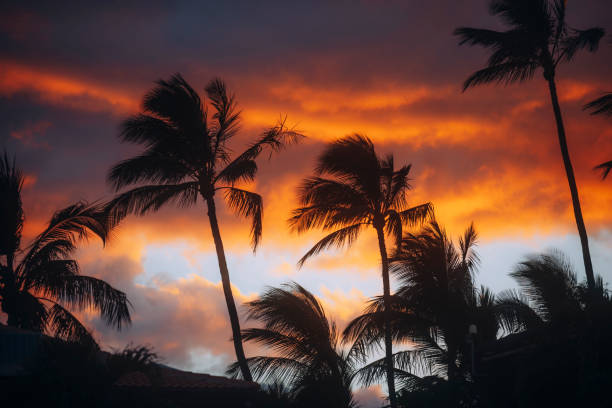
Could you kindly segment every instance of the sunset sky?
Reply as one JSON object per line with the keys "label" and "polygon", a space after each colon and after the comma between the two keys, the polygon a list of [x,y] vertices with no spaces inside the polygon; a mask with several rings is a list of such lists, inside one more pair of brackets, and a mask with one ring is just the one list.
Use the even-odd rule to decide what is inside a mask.
{"label": "sunset sky", "polygon": [[[372,1],[323,2],[183,2],[179,5],[154,1],[131,6],[115,1],[100,2],[94,7],[73,3],[3,2],[0,11],[0,148],[14,155],[26,175],[23,197],[26,213],[25,242],[39,233],[54,211],[79,200],[109,199],[113,193],[104,180],[111,165],[139,150],[118,142],[119,122],[138,111],[142,97],[158,79],[180,72],[199,92],[212,77],[221,76],[236,95],[243,114],[242,133],[232,146],[238,150],[285,114],[288,122],[308,136],[308,140],[261,164],[261,170],[252,188],[264,197],[265,211],[263,241],[255,256],[249,248],[248,223],[221,210],[220,221],[237,303],[256,297],[265,286],[295,280],[318,295],[341,327],[359,312],[365,299],[382,292],[374,231],[366,231],[351,250],[327,251],[298,270],[295,263],[323,233],[292,234],[285,223],[296,203],[295,192],[300,179],[309,174],[325,143],[357,131],[371,137],[380,153],[394,153],[397,163],[413,163],[412,204],[433,202],[437,218],[455,238],[473,221],[480,234],[481,265],[477,280],[497,291],[513,287],[507,274],[526,254],[556,248],[566,253],[582,280],[584,273],[567,183],[561,160],[547,88],[540,73],[529,83],[507,87],[487,86],[461,93],[462,80],[486,62],[485,50],[458,46],[451,32],[458,26],[501,28],[487,12],[486,0]],[[129,342],[152,344],[168,364],[185,369],[221,374],[233,356],[217,262],[203,204],[188,211],[170,208],[143,218],[131,217],[121,225],[106,249],[93,240],[77,254],[84,273],[105,279],[127,293],[133,305],[133,326],[121,332],[112,331],[91,315],[82,317],[104,347],[122,347]],[[612,282],[612,180],[602,181],[592,167],[612,158],[612,122],[604,117],[590,117],[580,106],[612,88],[612,41],[608,33],[596,54],[583,53],[559,71],[558,87],[596,272]],[[608,0],[568,0],[568,22],[579,29],[598,25],[612,33],[612,3]]]}

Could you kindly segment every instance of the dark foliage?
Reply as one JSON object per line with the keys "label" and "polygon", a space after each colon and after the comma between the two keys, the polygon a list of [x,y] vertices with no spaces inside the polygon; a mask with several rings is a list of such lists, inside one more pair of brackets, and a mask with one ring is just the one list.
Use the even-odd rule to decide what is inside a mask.
{"label": "dark foliage", "polygon": [[115,223],[102,205],[80,202],[56,212],[45,229],[25,248],[20,247],[24,218],[20,194],[23,183],[23,176],[5,154],[0,164],[0,203],[1,251],[0,256],[4,254],[4,263],[0,257],[0,300],[3,312],[7,314],[7,323],[11,326],[43,332],[67,341],[96,344],[89,332],[70,311],[91,309],[99,313],[104,322],[119,329],[130,322],[129,303],[125,294],[99,279],[82,275],[77,261],[69,258],[74,254],[78,244],[92,235],[97,236],[104,243],[108,240]]}
{"label": "dark foliage", "polygon": [[[243,330],[243,339],[268,347],[274,355],[253,357],[246,359],[255,379],[274,384],[284,384],[287,388],[276,385],[275,388],[283,399],[289,400],[297,407],[352,407],[356,405],[352,399],[351,385],[354,368],[354,353],[350,351],[346,354],[339,348],[339,335],[335,324],[329,321],[319,301],[309,292],[298,284],[292,283],[279,288],[270,288],[258,299],[248,303],[248,317],[263,324],[263,328],[252,328]],[[238,363],[234,363],[227,372],[237,377],[241,370]]]}

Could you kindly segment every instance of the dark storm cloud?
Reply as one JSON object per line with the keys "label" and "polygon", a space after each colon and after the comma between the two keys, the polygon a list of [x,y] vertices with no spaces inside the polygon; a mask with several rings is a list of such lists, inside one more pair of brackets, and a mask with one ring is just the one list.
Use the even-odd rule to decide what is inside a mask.
{"label": "dark storm cloud", "polygon": [[[66,70],[77,76],[104,76],[105,80],[123,83],[149,81],[161,75],[176,71],[219,72],[228,75],[256,76],[265,74],[296,73],[310,80],[326,82],[347,81],[356,86],[379,77],[404,81],[459,82],[484,54],[478,50],[459,50],[451,33],[458,25],[477,25],[494,26],[494,20],[487,17],[486,1],[422,1],[258,2],[149,2],[126,4],[122,2],[98,2],[92,5],[81,2],[29,2],[25,4],[15,2],[3,5],[0,53],[5,58],[32,63],[42,63],[51,68]],[[584,7],[569,5],[576,25],[581,26],[583,20],[595,25],[611,26],[605,0],[592,0]]]}

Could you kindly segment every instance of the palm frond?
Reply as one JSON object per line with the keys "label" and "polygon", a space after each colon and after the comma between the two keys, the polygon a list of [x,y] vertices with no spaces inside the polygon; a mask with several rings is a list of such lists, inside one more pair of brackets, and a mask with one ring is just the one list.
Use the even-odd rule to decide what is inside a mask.
{"label": "palm frond", "polygon": [[214,148],[215,152],[227,140],[234,136],[239,129],[240,115],[240,111],[236,110],[236,103],[234,95],[228,93],[225,83],[220,78],[215,78],[209,82],[205,89],[207,95],[215,110],[213,118],[217,123],[211,128],[211,133],[215,144]]}
{"label": "palm frond", "polygon": [[249,159],[245,159],[241,161],[233,161],[221,170],[216,176],[215,181],[218,180],[232,185],[237,182],[244,181],[248,182],[254,180],[258,169],[258,167],[255,160]]}
{"label": "palm frond", "polygon": [[141,182],[171,184],[175,184],[180,182],[186,177],[194,174],[193,170],[188,167],[181,161],[169,156],[167,153],[160,153],[156,151],[149,151],[144,154],[122,161],[112,167],[107,177],[108,183],[112,185],[115,191],[131,184],[136,184]]}
{"label": "palm frond", "polygon": [[394,238],[396,247],[399,247],[403,234],[403,223],[401,218],[399,214],[394,210],[388,210],[387,213],[385,227],[385,232],[390,235]]}
{"label": "palm frond", "polygon": [[292,216],[289,220],[290,227],[299,233],[315,228],[332,229],[344,227],[367,220],[371,211],[367,198],[351,185],[341,181],[316,177],[304,179],[299,188],[298,195],[302,207],[292,211]]}
{"label": "palm frond", "polygon": [[525,330],[540,327],[543,323],[541,318],[529,304],[529,300],[525,296],[514,290],[506,290],[498,294],[495,303],[495,311],[498,317],[498,320],[502,328],[508,333],[514,333]]}
{"label": "palm frond", "polygon": [[157,86],[147,93],[143,99],[143,108],[147,111],[164,120],[176,127],[185,131],[189,130],[203,135],[207,134],[204,120],[205,114],[200,97],[197,93],[180,74],[175,74],[168,80],[157,80]]}
{"label": "palm frond", "polygon": [[458,36],[460,40],[459,45],[469,44],[470,45],[478,45],[486,47],[496,47],[504,43],[506,38],[505,33],[493,30],[464,27],[460,27],[454,30],[453,35]]}
{"label": "palm frond", "polygon": [[462,261],[468,268],[470,271],[480,263],[480,259],[474,248],[478,243],[478,234],[472,222],[469,226],[464,233],[463,237],[459,237],[459,245],[461,253]]}
{"label": "palm frond", "polygon": [[309,343],[304,341],[304,336],[291,332],[285,334],[279,331],[265,328],[250,328],[242,331],[242,338],[243,340],[259,344],[268,348],[280,356],[296,360],[306,363],[311,363],[313,359],[316,359],[316,350]]}
{"label": "palm frond", "polygon": [[546,321],[554,321],[559,322],[574,317],[581,310],[579,295],[576,290],[577,286],[576,276],[569,264],[559,254],[542,254],[529,257],[525,261],[521,262],[510,275],[516,280],[536,312]]}
{"label": "palm frond", "polygon": [[517,82],[522,82],[532,78],[539,65],[533,61],[525,61],[523,62],[511,62],[503,63],[487,67],[477,71],[467,78],[463,85],[463,91],[475,86],[494,82],[507,85]]}
{"label": "palm frond", "polygon": [[380,183],[381,170],[379,158],[377,156],[372,142],[368,137],[358,134],[354,134],[340,139],[328,145],[325,151],[319,156],[315,170],[316,176],[321,176],[326,174],[334,176],[341,180],[349,182],[371,201],[382,201]]}
{"label": "palm frond", "polygon": [[[398,378],[407,378],[413,375],[411,371],[419,370],[427,372],[430,371],[430,364],[419,350],[405,350],[393,354],[393,362],[394,370]],[[373,384],[382,380],[386,377],[386,362],[384,357],[369,363],[358,370],[354,374],[354,379],[365,387],[371,386]]]}
{"label": "palm frond", "polygon": [[241,154],[234,159],[233,162],[241,162],[247,160],[254,160],[265,150],[269,150],[269,158],[273,153],[281,151],[290,145],[296,144],[302,141],[306,137],[299,132],[287,127],[284,118],[276,125],[265,131],[261,137],[253,143]]}
{"label": "palm frond", "polygon": [[493,15],[499,16],[506,24],[528,31],[536,32],[540,30],[544,31],[543,35],[550,36],[550,23],[552,18],[548,0],[491,0],[489,4],[489,12]]}
{"label": "palm frond", "polygon": [[425,221],[429,218],[431,219],[433,216],[433,205],[430,203],[426,203],[398,212],[403,224],[409,226],[414,226]]}
{"label": "palm frond", "polygon": [[608,116],[612,116],[612,91],[584,105],[583,109],[589,110],[592,115],[599,114],[607,115]]}
{"label": "palm frond", "polygon": [[[280,382],[292,385],[302,376],[304,371],[307,371],[308,366],[294,359],[278,357],[256,356],[247,358],[247,363],[254,377],[258,380],[264,382]],[[226,373],[233,378],[239,378],[241,374],[239,363],[235,362],[227,369]]]}
{"label": "palm frond", "polygon": [[138,114],[128,118],[122,122],[120,136],[121,141],[136,144],[143,144],[149,148],[164,141],[179,138],[179,130],[166,121],[160,118],[145,114]]}
{"label": "palm frond", "polygon": [[81,274],[78,263],[74,260],[60,259],[64,256],[57,258],[44,256],[40,256],[35,260],[39,262],[32,262],[24,266],[23,271],[18,282],[25,290],[41,291],[48,286],[54,286],[63,284],[64,280],[70,277]]}
{"label": "palm frond", "polygon": [[597,27],[584,30],[573,29],[571,35],[564,38],[563,37],[561,53],[557,61],[563,59],[566,61],[570,61],[579,50],[585,49],[590,52],[594,52],[598,49],[599,43],[605,33],[602,28]]}
{"label": "palm frond", "polygon": [[[324,309],[314,295],[296,283],[291,283],[278,288],[269,288],[257,299],[247,303],[249,319],[258,320],[264,327],[242,330],[243,340],[260,343],[270,349],[276,356],[260,356],[246,359],[255,378],[265,381],[282,382],[288,385],[291,393],[301,398],[308,398],[312,391],[324,389],[325,399],[331,395],[342,396],[342,400],[350,399],[350,371],[354,365],[345,356],[337,350],[337,332],[335,324],[327,319]],[[235,363],[227,369],[229,374],[237,377],[240,373],[239,363]]]}
{"label": "palm frond", "polygon": [[367,206],[367,198],[351,185],[343,181],[323,178],[319,177],[310,177],[303,180],[298,190],[298,195],[300,203],[304,206],[326,203],[336,206],[359,206],[357,205]]}
{"label": "palm frond", "polygon": [[409,173],[412,167],[411,165],[406,165],[391,174],[389,193],[386,202],[387,208],[394,208],[399,211],[403,211],[407,205],[407,193],[412,187],[410,183]]}
{"label": "palm frond", "polygon": [[362,228],[366,224],[362,223],[359,223],[342,228],[327,235],[313,246],[298,262],[298,267],[302,267],[306,260],[322,251],[331,247],[335,247],[340,248],[351,245],[357,238]]}
{"label": "palm frond", "polygon": [[602,180],[606,178],[612,169],[612,161],[608,161],[603,163],[602,163],[595,167],[594,170],[600,170],[601,172],[601,176]]}
{"label": "palm frond", "polygon": [[240,215],[252,219],[251,232],[252,245],[253,251],[255,251],[261,238],[262,232],[263,204],[262,197],[258,194],[233,187],[224,187],[226,201],[229,207]]}
{"label": "palm frond", "polygon": [[46,229],[39,235],[35,239],[29,247],[27,253],[22,262],[25,269],[33,269],[37,266],[42,266],[47,261],[69,255],[75,248],[76,241],[87,239],[90,232],[100,238],[104,245],[110,237],[111,232],[117,222],[103,205],[96,203],[91,205],[85,202],[79,202],[55,213],[51,219]]}
{"label": "palm frond", "polygon": [[166,204],[173,202],[184,208],[188,207],[196,203],[198,195],[198,182],[184,182],[186,183],[176,184],[149,185],[135,188],[118,195],[112,200],[106,204],[105,209],[109,214],[113,222],[117,223],[130,214],[143,215],[149,212],[157,211]]}
{"label": "palm frond", "polygon": [[333,334],[322,307],[318,301],[312,294],[296,283],[285,284],[280,288],[269,288],[256,300],[247,303],[249,309],[247,318],[261,321],[267,329],[299,336],[305,338],[311,335],[321,336],[329,340]]}
{"label": "palm frond", "polygon": [[84,310],[90,308],[99,312],[106,324],[114,326],[119,330],[125,325],[129,325],[131,321],[129,309],[130,303],[127,299],[125,293],[114,288],[106,282],[92,277],[59,272],[56,276],[49,277],[45,280],[38,280],[36,288],[42,294],[49,298],[56,299],[61,303],[78,310]]}
{"label": "palm frond", "polygon": [[47,329],[52,335],[65,341],[78,343],[99,348],[96,342],[93,338],[91,334],[79,320],[66,309],[56,303],[48,310]]}

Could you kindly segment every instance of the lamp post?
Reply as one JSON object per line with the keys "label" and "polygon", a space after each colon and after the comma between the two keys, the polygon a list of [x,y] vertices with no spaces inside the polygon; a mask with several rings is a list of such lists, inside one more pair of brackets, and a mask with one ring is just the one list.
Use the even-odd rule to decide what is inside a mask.
{"label": "lamp post", "polygon": [[469,340],[471,344],[471,368],[472,380],[474,380],[475,374],[476,376],[475,367],[475,343],[477,332],[477,328],[476,324],[470,324],[468,329],[469,339]]}

